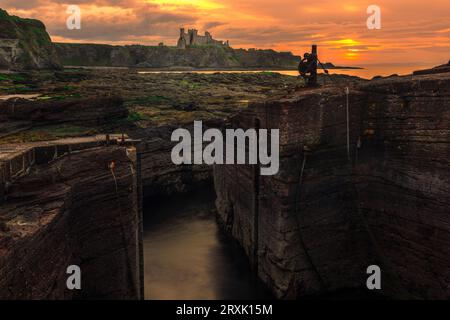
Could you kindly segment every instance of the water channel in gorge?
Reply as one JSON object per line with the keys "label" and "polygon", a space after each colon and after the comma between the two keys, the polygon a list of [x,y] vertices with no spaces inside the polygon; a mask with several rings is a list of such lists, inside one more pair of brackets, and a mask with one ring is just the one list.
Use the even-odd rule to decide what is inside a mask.
{"label": "water channel in gorge", "polygon": [[144,207],[144,250],[145,272],[145,298],[151,300],[186,299],[190,300],[205,299],[209,300],[236,299],[260,299],[271,298],[270,294],[252,274],[248,260],[243,251],[228,235],[224,234],[217,224],[214,211],[215,196],[213,191],[205,192],[206,187],[201,192],[162,198],[146,199]]}

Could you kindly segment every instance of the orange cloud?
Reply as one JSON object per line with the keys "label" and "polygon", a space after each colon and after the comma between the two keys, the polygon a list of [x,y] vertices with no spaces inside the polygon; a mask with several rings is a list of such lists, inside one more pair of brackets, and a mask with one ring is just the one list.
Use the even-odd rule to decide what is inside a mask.
{"label": "orange cloud", "polygon": [[224,8],[224,6],[218,3],[212,1],[206,0],[146,0],[146,2],[160,5],[163,8],[171,10],[178,10],[185,7],[193,8],[197,10],[207,10]]}
{"label": "orange cloud", "polygon": [[202,32],[208,29],[218,39],[229,40],[234,47],[253,48],[271,48],[282,51],[292,51],[298,55],[308,51],[312,43],[318,44],[321,60],[342,64],[360,65],[377,63],[420,64],[435,65],[450,60],[450,2],[446,0],[433,0],[424,5],[423,1],[415,0],[376,0],[381,9],[382,30],[368,30],[366,25],[368,1],[363,0],[343,1],[319,0],[306,4],[297,0],[104,0],[74,0],[70,2],[79,5],[82,10],[82,30],[76,32],[65,29],[65,25],[67,0],[1,0],[0,6],[15,14],[40,19],[46,24],[53,39],[58,41],[91,42],[121,44],[139,43],[144,44],[155,44],[162,41],[172,46],[176,43],[179,27],[195,27]]}

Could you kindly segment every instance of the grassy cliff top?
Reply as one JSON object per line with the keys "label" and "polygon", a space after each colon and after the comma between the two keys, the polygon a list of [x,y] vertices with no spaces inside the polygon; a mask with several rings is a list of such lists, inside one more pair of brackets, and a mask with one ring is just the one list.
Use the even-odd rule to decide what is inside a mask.
{"label": "grassy cliff top", "polygon": [[33,39],[40,45],[48,44],[52,43],[50,37],[46,31],[45,25],[41,21],[33,19],[22,18],[15,16],[10,15],[4,10],[0,9],[0,38],[13,39],[18,39],[26,41]]}
{"label": "grassy cliff top", "polygon": [[4,10],[0,9],[0,39],[14,39],[18,40],[18,50],[13,51],[11,55],[4,54],[2,58],[3,67],[15,70],[40,69],[55,69],[60,68],[60,63],[55,51],[50,37],[46,30],[45,26],[41,21],[34,19],[28,19],[10,15]]}

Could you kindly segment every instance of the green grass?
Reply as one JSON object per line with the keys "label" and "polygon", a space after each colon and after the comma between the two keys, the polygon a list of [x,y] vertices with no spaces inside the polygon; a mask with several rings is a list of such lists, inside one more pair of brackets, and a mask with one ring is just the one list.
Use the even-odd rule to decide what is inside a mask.
{"label": "green grass", "polygon": [[180,85],[181,85],[188,88],[189,89],[193,90],[197,89],[201,87],[201,85],[197,83],[192,83],[184,79],[180,81]]}
{"label": "green grass", "polygon": [[9,77],[12,81],[20,83],[26,82],[26,78],[24,76],[17,74],[11,74]]}
{"label": "green grass", "polygon": [[142,115],[140,113],[136,112],[131,112],[128,116],[127,120],[130,122],[136,122],[142,120]]}
{"label": "green grass", "polygon": [[62,87],[55,88],[55,91],[60,92],[66,91],[70,91],[76,89],[76,87],[70,85],[66,85]]}
{"label": "green grass", "polygon": [[127,118],[127,121],[132,122],[136,122],[144,120],[150,120],[150,116],[137,112],[130,112]]}
{"label": "green grass", "polygon": [[0,86],[0,90],[4,91],[10,94],[17,94],[34,92],[37,88],[36,85],[27,83],[27,79],[24,75],[18,74],[0,74],[0,81],[2,85]]}
{"label": "green grass", "polygon": [[23,75],[17,74],[0,74],[0,81],[11,81],[19,83],[22,83],[26,81],[25,77]]}
{"label": "green grass", "polygon": [[36,100],[50,100],[53,98],[49,96],[39,96],[41,97],[37,97]]}

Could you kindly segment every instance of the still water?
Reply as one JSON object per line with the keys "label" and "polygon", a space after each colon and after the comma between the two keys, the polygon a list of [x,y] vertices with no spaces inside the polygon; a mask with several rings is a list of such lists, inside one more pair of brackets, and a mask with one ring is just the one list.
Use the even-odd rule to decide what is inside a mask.
{"label": "still water", "polygon": [[220,231],[215,220],[214,207],[215,196],[212,191],[206,194],[203,188],[202,193],[192,194],[161,199],[149,199],[146,203],[144,210],[144,250],[145,272],[145,298],[159,300],[176,299],[205,299],[209,300],[222,299],[258,299],[271,298],[266,289],[251,275],[249,263],[241,248],[231,239]]}
{"label": "still water", "polygon": [[[359,65],[360,69],[332,69],[328,70],[330,74],[341,74],[360,77],[366,79],[371,79],[376,76],[381,76],[386,77],[394,74],[403,75],[411,74],[413,71],[418,70],[432,68],[440,63],[432,63],[428,64],[422,63],[409,64],[393,63],[385,63],[382,64]],[[263,70],[187,70],[181,71],[146,69],[138,69],[138,74],[154,74],[167,73],[171,74],[194,73],[203,74],[226,73],[252,73],[269,72],[278,73],[291,76],[298,76],[298,70],[273,70],[269,69]],[[136,69],[125,67],[75,67],[67,66],[64,68],[77,68],[107,70],[134,70]]]}
{"label": "still water", "polygon": [[[376,76],[389,76],[393,74],[404,75],[411,74],[414,70],[426,69],[433,66],[427,65],[412,65],[414,66],[406,65],[369,65],[367,66],[363,66],[362,69],[332,69],[328,70],[330,74],[340,74],[361,77],[359,78],[370,79]],[[145,70],[138,71],[139,74],[169,73],[194,73],[203,74],[226,73],[253,73],[268,72],[279,73],[284,75],[295,76],[299,74],[297,70],[272,70],[268,69],[266,70],[203,70],[181,71],[167,71]],[[318,73],[321,73],[320,69]]]}

